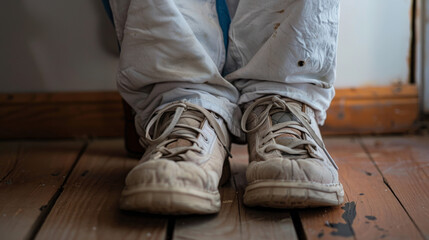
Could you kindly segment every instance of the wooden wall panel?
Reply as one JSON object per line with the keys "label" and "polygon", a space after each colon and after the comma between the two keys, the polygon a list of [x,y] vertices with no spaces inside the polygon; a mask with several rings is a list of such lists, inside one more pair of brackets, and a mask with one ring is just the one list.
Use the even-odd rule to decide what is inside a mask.
{"label": "wooden wall panel", "polygon": [[[131,128],[133,124],[130,107],[128,108],[124,117],[121,99],[117,92],[79,92],[77,93],[0,94],[0,139],[41,138],[105,137],[119,137],[124,136],[124,125],[127,124],[127,146],[131,146],[130,150],[137,149],[136,136]],[[388,87],[371,87],[347,89],[339,89],[328,111],[328,117],[322,130],[325,135],[346,134],[366,134],[399,133],[409,131],[417,120],[419,115],[418,96],[416,85],[400,85]]]}
{"label": "wooden wall panel", "polygon": [[0,138],[7,139],[34,138],[65,138],[102,136],[103,137],[117,137],[123,135],[124,128],[123,111],[120,97],[118,93],[114,92],[81,92],[79,93],[63,93],[21,94],[0,94]]}

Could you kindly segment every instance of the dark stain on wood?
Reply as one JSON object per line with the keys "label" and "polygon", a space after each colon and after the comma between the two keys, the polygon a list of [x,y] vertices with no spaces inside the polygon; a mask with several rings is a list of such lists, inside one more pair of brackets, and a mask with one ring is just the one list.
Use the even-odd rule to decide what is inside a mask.
{"label": "dark stain on wood", "polygon": [[385,228],[380,227],[377,225],[375,225],[375,228],[379,231],[383,233],[380,237],[380,239],[382,239],[386,237],[387,237],[388,230],[383,229]]}
{"label": "dark stain on wood", "polygon": [[378,230],[383,232],[386,231],[384,228],[380,227],[377,225],[375,225],[375,228]]}
{"label": "dark stain on wood", "polygon": [[323,229],[322,229],[317,236],[318,238],[322,238],[324,236],[324,232]]}
{"label": "dark stain on wood", "polygon": [[377,219],[375,216],[365,216],[365,218],[367,218],[369,220],[373,221]]}
{"label": "dark stain on wood", "polygon": [[364,171],[364,173],[368,176],[372,176],[372,173],[367,171]]}
{"label": "dark stain on wood", "polygon": [[90,171],[86,170],[80,175],[83,177],[85,177],[89,172]]}
{"label": "dark stain on wood", "polygon": [[344,219],[346,223],[329,223],[329,227],[336,229],[338,231],[335,231],[331,232],[331,235],[336,236],[349,237],[354,236],[354,231],[352,227],[354,219],[356,218],[356,203],[354,202],[348,202],[342,207],[341,207],[344,211],[343,215],[342,213],[342,218]]}

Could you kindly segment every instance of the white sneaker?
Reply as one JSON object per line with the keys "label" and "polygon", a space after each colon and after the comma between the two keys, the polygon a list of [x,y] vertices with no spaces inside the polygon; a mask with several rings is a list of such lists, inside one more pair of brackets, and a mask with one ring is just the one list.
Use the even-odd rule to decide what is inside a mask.
{"label": "white sneaker", "polygon": [[185,102],[175,102],[156,112],[149,122],[146,128],[146,135],[142,138],[142,142],[146,149],[145,153],[137,166],[132,169],[126,179],[126,185],[122,193],[120,204],[121,209],[164,214],[205,214],[218,212],[221,206],[218,188],[224,164],[229,152],[230,142],[229,135],[223,120],[216,115],[199,106]]}
{"label": "white sneaker", "polygon": [[279,208],[297,208],[340,205],[343,201],[344,193],[338,178],[338,168],[324,146],[315,118],[313,110],[304,104],[278,96],[268,96],[258,99],[247,107],[241,122],[241,127],[247,134],[250,163],[247,169],[246,175],[248,183],[244,197],[244,203],[249,206],[261,206]]}

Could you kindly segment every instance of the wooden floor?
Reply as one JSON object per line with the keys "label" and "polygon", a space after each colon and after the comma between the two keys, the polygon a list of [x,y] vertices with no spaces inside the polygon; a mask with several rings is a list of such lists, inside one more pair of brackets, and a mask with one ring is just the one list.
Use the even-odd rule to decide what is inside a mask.
{"label": "wooden floor", "polygon": [[138,161],[125,155],[122,139],[57,141],[31,141],[0,142],[0,239],[225,239],[429,239],[429,136],[401,136],[397,137],[359,137],[329,138],[324,141],[340,168],[340,176],[346,194],[345,203],[341,207],[298,210],[279,210],[247,208],[243,204],[242,197],[246,182],[244,177],[247,161],[246,146],[233,145],[233,175],[231,181],[221,188],[222,208],[220,214],[205,216],[160,216],[126,212],[118,210],[118,200],[127,173]]}

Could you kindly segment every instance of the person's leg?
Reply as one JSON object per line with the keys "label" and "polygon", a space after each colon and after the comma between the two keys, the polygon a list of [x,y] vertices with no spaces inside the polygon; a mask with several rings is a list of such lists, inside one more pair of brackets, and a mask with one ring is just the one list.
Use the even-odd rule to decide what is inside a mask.
{"label": "person's leg", "polygon": [[[217,17],[215,0],[161,0],[129,1],[110,0],[114,16],[117,33],[121,47],[121,53],[118,77],[118,88],[122,96],[137,112],[137,127],[144,126],[148,121],[150,114],[158,107],[177,100],[186,100],[215,112],[224,118],[230,131],[237,136],[241,134],[239,126],[234,119],[240,118],[240,111],[236,104],[239,95],[235,87],[223,78],[220,73],[222,71],[225,60],[225,50],[222,33]],[[143,129],[138,129],[141,134]]]}
{"label": "person's leg", "polygon": [[228,56],[225,72],[231,73],[225,78],[234,83],[241,93],[239,104],[248,102],[267,94],[278,94],[310,105],[316,112],[319,123],[323,123],[326,111],[334,94],[333,84],[335,77],[339,0],[268,0],[263,3],[249,0],[240,0],[230,28]]}
{"label": "person's leg", "polygon": [[249,184],[243,199],[248,206],[291,207],[338,205],[343,201],[343,189],[338,180],[337,167],[324,146],[317,124],[322,124],[325,118],[325,113],[334,95],[333,81],[335,77],[339,0],[267,0],[262,3],[250,0],[240,0],[230,28],[228,55],[225,70],[229,74],[225,77],[234,84],[241,93],[239,103],[244,105],[245,110],[242,121],[242,129],[246,132],[249,146],[250,164],[247,170],[247,177]]}
{"label": "person's leg", "polygon": [[[240,119],[240,110],[236,104],[238,97],[238,92],[234,86],[223,78],[220,73],[225,61],[225,49],[221,30],[217,17],[215,0],[130,0],[129,3],[111,0],[121,48],[121,53],[118,80],[118,88],[122,96],[136,111],[136,127],[146,150],[139,164],[128,174],[121,201],[121,209],[161,213],[212,213],[220,210],[220,199],[218,189],[223,164],[227,154],[230,142],[229,135],[226,125],[233,134],[240,136],[241,132],[237,119]],[[127,13],[121,13],[125,8]]]}

